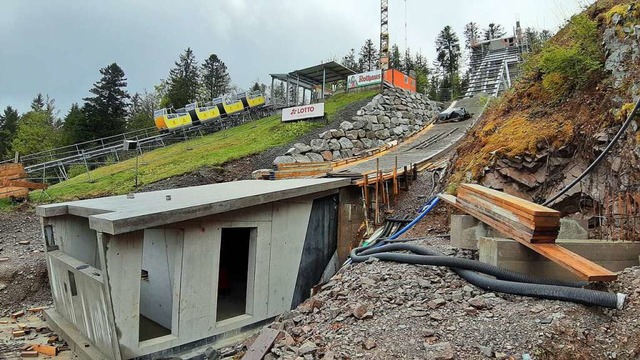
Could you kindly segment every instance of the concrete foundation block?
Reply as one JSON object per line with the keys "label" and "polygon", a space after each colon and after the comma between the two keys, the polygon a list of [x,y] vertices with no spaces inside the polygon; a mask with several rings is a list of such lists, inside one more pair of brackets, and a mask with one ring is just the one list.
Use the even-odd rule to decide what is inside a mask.
{"label": "concrete foundation block", "polygon": [[[530,275],[552,279],[575,280],[580,279],[569,271],[513,240],[507,239],[483,237],[478,242],[480,261],[506,269]],[[555,243],[614,272],[623,271],[626,267],[639,266],[640,254],[640,242],[591,240],[559,239]]]}
{"label": "concrete foundation block", "polygon": [[478,248],[477,243],[479,238],[487,236],[485,225],[470,215],[451,215],[450,232],[451,246],[459,248],[477,250]]}
{"label": "concrete foundation block", "polygon": [[477,241],[484,237],[493,237],[504,238],[506,236],[469,215],[451,215],[450,230],[451,246],[463,249],[478,250]]}

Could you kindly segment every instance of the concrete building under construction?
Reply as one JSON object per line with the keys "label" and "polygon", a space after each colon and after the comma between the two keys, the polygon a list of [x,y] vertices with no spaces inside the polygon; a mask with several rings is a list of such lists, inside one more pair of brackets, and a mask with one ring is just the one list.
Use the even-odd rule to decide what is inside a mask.
{"label": "concrete building under construction", "polygon": [[346,258],[348,247],[340,243],[354,238],[349,223],[361,225],[357,202],[350,202],[346,187],[351,183],[350,179],[298,179],[275,181],[250,180],[46,205],[36,208],[41,217],[46,247],[46,256],[54,308],[46,311],[47,322],[82,358],[101,359],[119,359],[171,357],[214,344],[261,325],[305,300],[326,271]]}

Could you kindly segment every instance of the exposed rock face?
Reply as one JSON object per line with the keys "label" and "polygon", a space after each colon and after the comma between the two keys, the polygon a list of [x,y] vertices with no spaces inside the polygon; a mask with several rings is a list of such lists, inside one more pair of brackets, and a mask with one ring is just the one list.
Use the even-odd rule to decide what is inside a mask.
{"label": "exposed rock face", "polygon": [[384,93],[376,96],[366,105],[358,111],[351,121],[343,121],[338,129],[331,129],[320,134],[318,139],[312,140],[309,145],[297,143],[283,156],[277,157],[273,164],[292,162],[304,162],[306,158],[314,162],[321,157],[326,161],[337,160],[347,157],[351,157],[371,148],[379,147],[394,140],[401,140],[415,132],[419,131],[437,116],[439,109],[437,104],[421,94],[407,92],[401,89],[385,89]]}

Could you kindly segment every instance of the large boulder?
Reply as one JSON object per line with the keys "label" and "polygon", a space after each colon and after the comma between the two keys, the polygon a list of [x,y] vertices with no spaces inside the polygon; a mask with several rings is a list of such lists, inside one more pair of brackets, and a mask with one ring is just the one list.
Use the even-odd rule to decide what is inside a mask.
{"label": "large boulder", "polygon": [[328,143],[329,150],[335,151],[336,150],[340,150],[341,147],[339,141],[336,139],[330,139]]}
{"label": "large boulder", "polygon": [[349,149],[353,148],[353,144],[352,144],[351,140],[345,137],[343,137],[338,140],[339,144],[340,142],[341,149]]}
{"label": "large boulder", "polygon": [[321,152],[329,149],[328,142],[324,139],[312,139],[310,143],[311,151],[320,153]]}
{"label": "large boulder", "polygon": [[348,130],[350,131],[346,131],[346,137],[351,140],[356,140],[358,137],[358,130]]}
{"label": "large boulder", "polygon": [[313,152],[310,152],[305,154],[311,161],[312,162],[323,162],[324,160],[323,156],[317,153]]}
{"label": "large boulder", "polygon": [[310,146],[303,143],[296,143],[292,146],[300,152],[298,153],[304,153],[312,150]]}
{"label": "large boulder", "polygon": [[294,159],[296,163],[306,163],[311,162],[311,161],[308,156],[300,154],[293,154],[292,156]]}
{"label": "large boulder", "polygon": [[340,125],[340,128],[345,131],[352,130],[353,128],[353,124],[351,122],[347,121],[343,121]]}
{"label": "large boulder", "polygon": [[277,156],[273,162],[274,165],[281,164],[285,164],[294,163],[296,162],[293,156],[288,156],[284,155],[286,156]]}

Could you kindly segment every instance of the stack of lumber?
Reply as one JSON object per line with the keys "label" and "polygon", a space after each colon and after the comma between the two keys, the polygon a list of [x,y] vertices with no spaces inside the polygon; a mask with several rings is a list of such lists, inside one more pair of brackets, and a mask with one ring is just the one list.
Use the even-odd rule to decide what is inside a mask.
{"label": "stack of lumber", "polygon": [[296,163],[280,164],[274,165],[275,170],[273,175],[273,179],[307,178],[322,177],[332,170],[332,166],[331,162],[311,162],[307,163]]}
{"label": "stack of lumber", "polygon": [[560,228],[560,212],[522,199],[505,193],[473,184],[462,184],[458,191],[458,201],[462,204],[479,212],[494,224],[487,224],[505,229],[502,233],[512,235],[513,230],[517,232],[516,236],[521,236],[531,243],[554,243]]}
{"label": "stack of lumber", "polygon": [[458,197],[444,194],[438,195],[441,199],[481,221],[532,250],[542,255],[584,279],[591,281],[612,281],[616,279],[617,275],[603,267],[560,246],[555,243],[560,227],[560,213],[552,209],[527,201],[523,199],[475,184],[461,184],[458,189]]}
{"label": "stack of lumber", "polygon": [[27,175],[22,164],[18,163],[10,163],[6,164],[0,164],[0,199],[5,198],[27,198],[30,189],[43,189],[48,188],[46,184],[30,182],[26,180]]}

